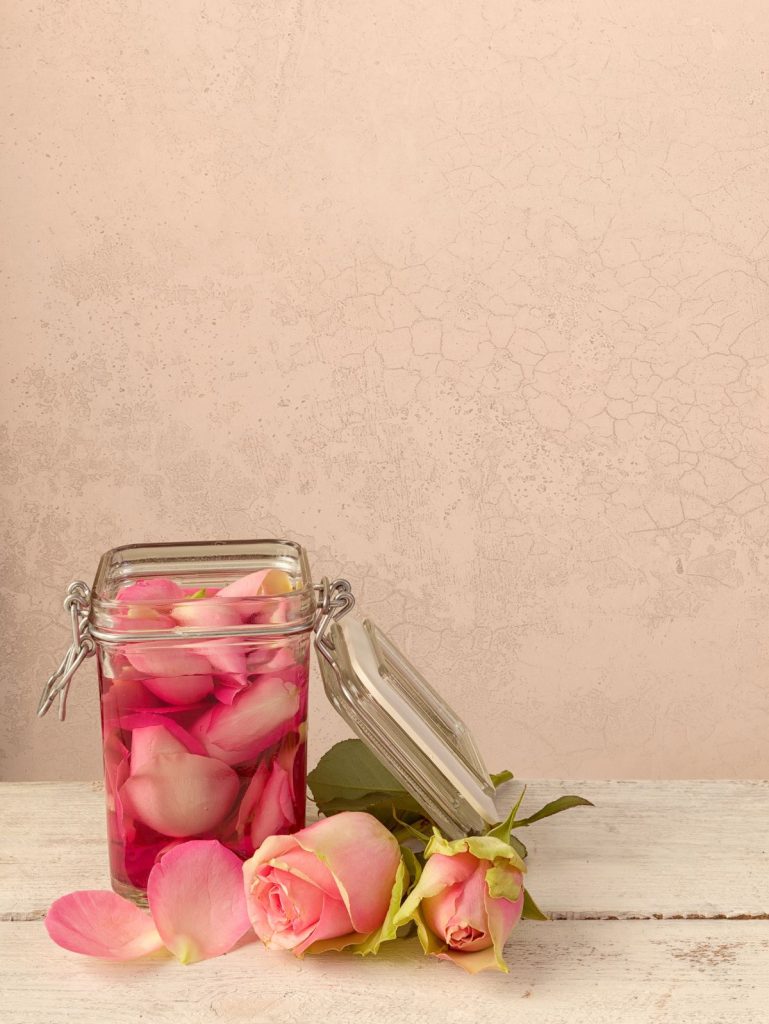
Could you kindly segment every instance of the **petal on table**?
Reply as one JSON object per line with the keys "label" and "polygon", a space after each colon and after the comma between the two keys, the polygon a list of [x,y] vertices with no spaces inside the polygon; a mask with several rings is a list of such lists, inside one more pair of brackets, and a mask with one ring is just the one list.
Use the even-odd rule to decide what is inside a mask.
{"label": "petal on table", "polygon": [[213,677],[210,673],[199,675],[183,675],[167,677],[159,676],[147,677],[142,681],[147,690],[167,703],[179,705],[185,705],[194,704],[213,691],[214,686]]}
{"label": "petal on table", "polygon": [[178,838],[184,838],[206,832],[220,824],[231,808],[239,789],[238,776],[232,769],[215,758],[178,752],[158,754],[143,764],[138,772],[132,774],[122,787],[121,798],[135,816],[162,835]]}
{"label": "petal on table", "polygon": [[301,693],[299,687],[278,677],[261,677],[236,696],[232,704],[214,707],[200,717],[190,729],[202,742],[209,754],[231,765],[242,763],[256,757],[259,753],[278,741],[293,727],[301,706]]}
{"label": "petal on table", "polygon": [[55,901],[45,918],[45,926],[51,939],[62,947],[74,952],[110,960],[126,960],[136,958],[163,948],[163,941],[150,915],[127,900],[110,891],[80,891],[71,893]]}
{"label": "petal on table", "polygon": [[148,901],[155,924],[165,944],[182,963],[190,963],[225,953],[248,931],[250,924],[247,913],[241,860],[216,840],[197,840],[180,844],[164,856],[152,869],[148,883]]}

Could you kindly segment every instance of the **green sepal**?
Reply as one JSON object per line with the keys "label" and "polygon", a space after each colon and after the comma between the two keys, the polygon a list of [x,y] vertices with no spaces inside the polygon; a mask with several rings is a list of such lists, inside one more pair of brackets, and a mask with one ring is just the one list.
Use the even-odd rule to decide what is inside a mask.
{"label": "green sepal", "polygon": [[524,892],[524,902],[522,912],[522,919],[526,920],[549,921],[549,917],[539,908],[527,888]]}
{"label": "green sepal", "polygon": [[515,824],[515,816],[519,809],[526,791],[525,785],[521,791],[516,802],[510,811],[506,819],[498,824],[487,833],[490,836],[498,838],[503,842],[509,843],[510,839],[511,831]]}
{"label": "green sepal", "polygon": [[446,840],[436,828],[425,850],[425,858],[437,853],[447,856],[468,852],[480,860],[487,860],[493,862],[500,860],[505,861],[522,872],[526,872],[526,866],[523,860],[517,852],[510,844],[493,835],[481,836],[471,836],[452,841]]}
{"label": "green sepal", "polygon": [[485,877],[490,897],[494,899],[503,898],[515,903],[520,898],[522,886],[512,876],[509,869],[509,863],[501,867],[496,861],[495,864],[487,870]]}
{"label": "green sepal", "polygon": [[203,588],[201,588],[193,594],[189,596],[188,600],[196,600],[205,598],[207,594],[207,590],[204,586]]}

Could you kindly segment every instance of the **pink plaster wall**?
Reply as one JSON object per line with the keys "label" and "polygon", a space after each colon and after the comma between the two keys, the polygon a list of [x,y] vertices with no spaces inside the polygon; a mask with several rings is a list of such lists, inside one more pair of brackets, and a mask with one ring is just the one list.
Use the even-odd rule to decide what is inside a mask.
{"label": "pink plaster wall", "polygon": [[[6,778],[96,778],[101,769],[93,666],[74,683],[68,724],[33,719],[39,687],[68,642],[61,600],[70,578],[91,578],[102,550],[133,541],[287,535],[308,545],[316,572],[348,574],[364,610],[396,638],[476,730],[490,765],[526,776],[767,776],[768,766],[769,302],[769,20],[764,2],[719,0],[342,2],[213,0],[205,3],[46,2],[6,5],[3,30],[3,440],[2,774]],[[312,723],[314,756],[344,732],[316,681]]]}

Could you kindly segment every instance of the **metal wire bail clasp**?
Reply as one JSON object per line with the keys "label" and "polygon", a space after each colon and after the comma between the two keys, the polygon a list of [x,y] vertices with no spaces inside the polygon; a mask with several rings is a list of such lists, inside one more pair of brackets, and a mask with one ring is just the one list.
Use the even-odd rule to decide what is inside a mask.
{"label": "metal wire bail clasp", "polygon": [[48,711],[58,695],[59,701],[58,717],[60,721],[65,721],[67,698],[72,677],[84,660],[95,652],[95,643],[89,632],[88,624],[91,600],[91,590],[84,581],[75,581],[69,585],[63,607],[70,614],[72,630],[72,642],[63,660],[44,686],[37,710],[38,717],[43,717]]}
{"label": "metal wire bail clasp", "polygon": [[355,601],[350,582],[345,579],[338,578],[329,583],[328,577],[323,577],[319,586],[315,588],[318,595],[318,605],[316,621],[314,627],[315,635],[314,644],[317,651],[328,662],[333,665],[333,643],[327,633],[328,628],[332,621],[336,621],[348,613],[354,605]]}

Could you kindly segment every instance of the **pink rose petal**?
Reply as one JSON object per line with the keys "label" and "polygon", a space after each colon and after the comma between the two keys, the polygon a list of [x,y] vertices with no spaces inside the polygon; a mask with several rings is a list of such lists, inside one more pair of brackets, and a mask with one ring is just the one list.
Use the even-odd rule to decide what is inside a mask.
{"label": "pink rose petal", "polygon": [[163,941],[150,915],[122,897],[111,891],[80,891],[71,893],[55,901],[46,915],[45,926],[51,939],[64,948],[78,953],[111,960],[129,960],[151,953],[163,947]]}
{"label": "pink rose petal", "polygon": [[287,831],[296,824],[296,817],[292,779],[281,765],[275,762],[258,803],[251,825],[251,842],[256,849],[269,836]]}
{"label": "pink rose petal", "polygon": [[215,600],[197,600],[175,605],[172,610],[172,615],[179,625],[212,629],[220,627],[238,626],[243,624],[243,617],[237,608],[228,606]]}
{"label": "pink rose petal", "polygon": [[250,782],[241,799],[235,826],[236,832],[240,837],[244,834],[248,823],[261,798],[269,775],[269,771],[266,761],[262,761],[258,766]]}
{"label": "pink rose petal", "polygon": [[121,602],[150,602],[158,604],[167,604],[180,599],[184,597],[185,592],[183,588],[172,580],[167,578],[157,577],[153,578],[140,579],[133,583],[122,587],[116,599]]}
{"label": "pink rose petal", "polygon": [[246,658],[247,670],[249,674],[275,674],[296,664],[296,660],[290,647],[284,646],[278,648],[258,648],[249,652]]}
{"label": "pink rose petal", "polygon": [[206,658],[216,674],[231,674],[245,678],[247,674],[246,657],[243,639],[223,637],[190,645],[190,649],[200,653]]}
{"label": "pink rose petal", "polygon": [[220,705],[203,714],[191,728],[192,733],[200,739],[209,754],[231,765],[239,764],[253,759],[262,751],[282,738],[292,727],[301,706],[301,693],[299,687],[278,677],[264,676],[238,694],[230,706]]}
{"label": "pink rose petal", "polygon": [[151,615],[143,608],[140,614],[132,614],[132,610],[127,614],[114,616],[114,622],[116,630],[131,631],[154,631],[174,629],[177,624],[175,619],[164,615]]}
{"label": "pink rose petal", "polygon": [[211,692],[214,687],[213,678],[209,673],[199,675],[182,675],[167,677],[157,676],[145,678],[142,683],[154,695],[171,704],[184,705],[196,703]]}
{"label": "pink rose petal", "polygon": [[198,840],[181,844],[165,855],[150,873],[148,884],[148,899],[154,922],[166,946],[183,963],[191,963],[228,952],[249,928],[243,881],[242,864],[238,857],[215,840]]}
{"label": "pink rose petal", "polygon": [[125,728],[132,730],[131,747],[131,774],[135,774],[150,760],[160,754],[189,753],[205,756],[205,751],[201,743],[178,723],[172,719],[146,714],[139,714],[123,718],[123,724]]}
{"label": "pink rose petal", "polygon": [[262,585],[267,577],[273,570],[269,569],[254,572],[243,577],[220,589],[216,596],[219,598],[229,598],[250,597],[257,596],[261,591]]}
{"label": "pink rose petal", "polygon": [[371,815],[361,812],[346,811],[320,820],[290,837],[304,850],[314,854],[324,862],[347,897],[354,930],[363,933],[371,932],[381,924],[388,906],[396,871],[400,860],[400,850],[397,841],[384,825]]}
{"label": "pink rose petal", "polygon": [[211,663],[197,650],[191,650],[190,645],[161,643],[154,640],[142,643],[124,644],[124,653],[131,665],[147,677],[165,677],[199,675],[211,675]]}
{"label": "pink rose petal", "polygon": [[224,819],[232,806],[239,789],[238,775],[221,761],[184,752],[158,754],[146,761],[136,773],[131,775],[122,787],[121,796],[134,815],[162,835],[178,838],[193,836],[213,829]]}

